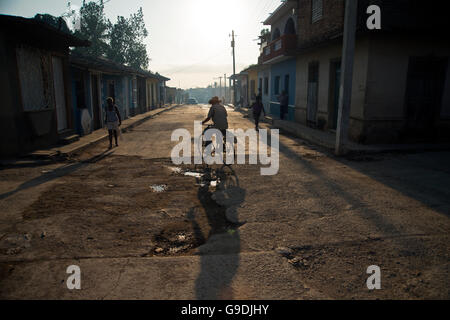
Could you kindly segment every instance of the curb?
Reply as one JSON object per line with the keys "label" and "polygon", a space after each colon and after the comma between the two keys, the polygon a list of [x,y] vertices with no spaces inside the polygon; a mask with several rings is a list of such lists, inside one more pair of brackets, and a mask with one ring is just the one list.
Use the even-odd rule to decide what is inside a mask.
{"label": "curb", "polygon": [[[101,142],[107,140],[109,135],[106,133],[97,138],[90,140],[79,146],[74,146],[71,150],[70,144],[65,146],[52,148],[47,150],[36,151],[32,153],[25,156],[27,158],[35,158],[36,163],[42,162],[44,160],[55,160],[59,158],[66,158],[71,156],[74,154],[84,150],[91,146],[92,146]],[[121,128],[121,132],[125,133],[129,130],[153,118],[158,115],[171,110],[180,106],[179,104],[168,107],[157,109],[158,111],[150,115],[141,118]],[[67,147],[68,151],[62,151],[62,149],[66,149]],[[10,162],[9,165],[13,165]]]}
{"label": "curb", "polygon": [[[353,146],[348,146],[347,154],[343,155],[343,157],[358,155],[372,155],[386,153],[414,153],[429,152],[446,151],[450,150],[450,143],[441,143],[439,144],[413,144],[409,145],[405,144],[397,145],[370,145],[366,146],[364,145],[360,148]],[[290,128],[284,126],[278,122],[279,120],[267,115],[263,118],[262,122],[269,123],[273,129],[279,129],[281,133],[285,133],[304,140],[308,142],[324,149],[334,154],[334,145],[318,137]],[[235,109],[235,111],[239,112],[245,116],[251,117],[250,108],[245,108]]]}
{"label": "curb", "polygon": [[[375,145],[361,145],[361,147],[350,145],[347,146],[347,153],[342,156],[343,158],[358,155],[373,155],[387,153],[417,153],[428,152],[445,151],[450,150],[450,143],[430,144],[423,143],[425,144],[419,144]],[[272,126],[279,129],[279,130],[306,141],[317,146],[321,147],[334,154],[334,150],[335,146],[328,141],[326,141],[317,136],[312,135],[290,128],[285,127],[274,119]]]}

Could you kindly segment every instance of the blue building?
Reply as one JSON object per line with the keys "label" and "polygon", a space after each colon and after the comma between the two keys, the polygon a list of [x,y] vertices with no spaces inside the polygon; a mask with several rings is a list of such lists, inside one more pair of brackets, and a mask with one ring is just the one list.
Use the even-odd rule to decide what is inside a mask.
{"label": "blue building", "polygon": [[297,1],[286,1],[281,4],[270,16],[263,24],[271,26],[270,37],[267,41],[261,43],[261,54],[259,58],[259,63],[261,66],[259,74],[259,84],[263,97],[263,102],[269,105],[269,111],[272,116],[280,117],[280,107],[279,96],[284,90],[289,98],[289,105],[287,119],[293,121],[295,120],[295,104],[296,82],[296,59],[295,52],[297,45]]}
{"label": "blue building", "polygon": [[295,93],[296,85],[295,87],[296,75],[296,58],[292,58],[287,60],[277,63],[271,65],[271,88],[274,88],[271,92],[270,99],[270,112],[272,115],[279,116],[280,114],[280,103],[278,98],[280,94],[284,91],[288,95],[289,105],[288,109],[287,120],[294,121],[295,119]]}

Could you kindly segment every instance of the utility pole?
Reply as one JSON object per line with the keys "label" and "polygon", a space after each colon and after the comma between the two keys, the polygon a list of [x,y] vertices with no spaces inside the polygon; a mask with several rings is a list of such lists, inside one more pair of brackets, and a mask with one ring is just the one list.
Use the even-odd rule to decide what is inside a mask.
{"label": "utility pole", "polygon": [[[224,76],[224,97],[223,95],[224,99],[225,100],[227,99],[227,87],[226,80],[227,78],[225,73]],[[224,101],[223,100],[224,105],[226,101]]]}
{"label": "utility pole", "polygon": [[351,108],[352,88],[355,41],[357,13],[357,0],[346,0],[345,7],[345,16],[343,42],[343,48],[341,70],[341,84],[339,96],[339,102],[338,121],[336,135],[336,144],[335,151],[336,155],[340,156],[346,153],[346,145],[348,141],[348,132],[350,113]]}
{"label": "utility pole", "polygon": [[215,79],[219,79],[219,84],[220,82],[219,87],[219,95],[218,93],[219,98],[219,100],[222,92],[222,77],[217,77],[219,78],[213,78]]}
{"label": "utility pole", "polygon": [[234,29],[232,32],[232,42],[231,42],[233,58],[233,104],[236,108],[236,79],[235,58],[235,38]]}

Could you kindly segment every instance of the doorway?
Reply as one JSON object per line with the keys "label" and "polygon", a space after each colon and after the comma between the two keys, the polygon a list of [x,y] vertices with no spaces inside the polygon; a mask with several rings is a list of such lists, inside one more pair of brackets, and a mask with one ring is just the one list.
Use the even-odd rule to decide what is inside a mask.
{"label": "doorway", "polygon": [[319,68],[319,62],[310,62],[308,70],[308,81],[307,104],[307,125],[315,127],[316,125],[317,114],[318,102]]}
{"label": "doorway", "polygon": [[440,115],[442,104],[442,99],[448,61],[448,58],[426,57],[410,58],[409,64],[406,95],[406,108],[406,132],[407,138],[411,138],[417,141],[429,141],[436,138],[436,123]]}
{"label": "doorway", "polygon": [[65,92],[64,78],[63,65],[62,59],[58,57],[52,57],[53,74],[54,84],[55,98],[57,121],[57,128],[58,132],[62,132],[68,128],[67,113],[66,107]]}
{"label": "doorway", "polygon": [[115,104],[116,102],[115,85],[115,84],[114,80],[108,80],[108,97],[109,97],[113,98],[114,102]]}
{"label": "doorway", "polygon": [[146,112],[146,83],[144,78],[140,78],[140,76],[137,81],[138,81],[138,112],[141,114]]}
{"label": "doorway", "polygon": [[336,130],[337,128],[338,115],[339,105],[340,85],[341,81],[341,60],[332,60],[330,64],[330,74],[329,97],[329,118],[328,120],[329,124],[328,128],[332,130]]}
{"label": "doorway", "polygon": [[99,99],[99,95],[98,76],[96,75],[92,75],[91,77],[92,97],[93,119],[94,123],[94,130],[100,129],[102,127],[101,114]]}

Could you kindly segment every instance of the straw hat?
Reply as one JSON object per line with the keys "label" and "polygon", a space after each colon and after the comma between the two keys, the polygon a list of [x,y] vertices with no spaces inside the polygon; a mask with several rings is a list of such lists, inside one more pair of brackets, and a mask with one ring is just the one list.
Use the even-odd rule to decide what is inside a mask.
{"label": "straw hat", "polygon": [[221,103],[223,101],[219,100],[220,99],[216,96],[212,98],[209,102],[209,104],[213,105]]}

